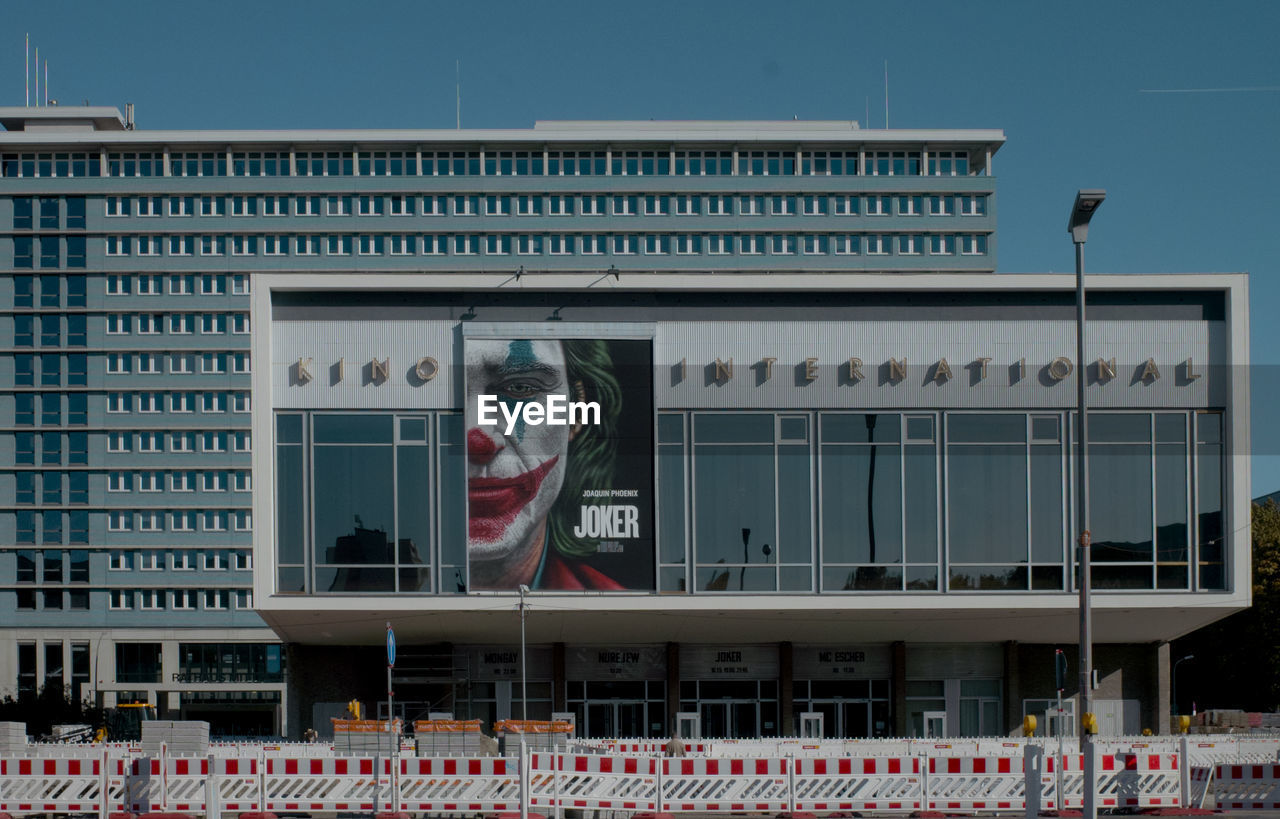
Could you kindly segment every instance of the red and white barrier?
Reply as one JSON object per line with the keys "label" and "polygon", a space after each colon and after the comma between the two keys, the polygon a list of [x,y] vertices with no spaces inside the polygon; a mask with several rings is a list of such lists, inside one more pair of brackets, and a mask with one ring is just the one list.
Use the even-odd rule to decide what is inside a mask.
{"label": "red and white barrier", "polygon": [[937,811],[996,811],[1022,809],[1025,790],[1022,759],[1000,755],[999,757],[949,757],[928,759],[927,777],[925,782],[927,809]]}
{"label": "red and white barrier", "polygon": [[794,760],[794,787],[793,806],[795,811],[915,811],[921,809],[922,801],[921,759],[908,757],[864,757],[852,759],[847,758],[835,760],[800,758]]}
{"label": "red and white barrier", "polygon": [[529,756],[530,774],[529,800],[532,806],[553,809],[558,803],[562,808],[637,811],[658,811],[659,760],[653,757],[609,756],[590,754],[566,754],[536,753]]}
{"label": "red and white barrier", "polygon": [[1280,764],[1218,764],[1215,770],[1217,807],[1221,809],[1238,810],[1280,810]]}
{"label": "red and white barrier", "polygon": [[[523,753],[520,757],[424,758],[298,757],[196,757],[9,759],[0,760],[0,810],[17,816],[43,813],[181,812],[216,817],[219,813],[374,812],[450,813],[515,812],[522,808],[661,812],[790,813],[807,812],[1022,811],[1028,803],[1058,810],[1082,805],[1082,760],[1078,754],[1068,755],[1060,772],[1055,757],[1047,754],[1028,777],[1023,759],[1003,755],[808,757],[670,757],[580,753]],[[1182,758],[1173,753],[1118,753],[1097,756],[1099,808],[1160,808],[1202,801],[1209,785],[1208,768],[1193,769],[1181,783]],[[1219,765],[1214,773],[1223,807],[1280,809],[1280,765]]]}

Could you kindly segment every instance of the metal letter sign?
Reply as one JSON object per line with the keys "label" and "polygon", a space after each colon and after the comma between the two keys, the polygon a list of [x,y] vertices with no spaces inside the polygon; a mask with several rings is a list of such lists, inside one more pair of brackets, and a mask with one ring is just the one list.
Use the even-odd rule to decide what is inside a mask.
{"label": "metal letter sign", "polygon": [[386,635],[387,663],[389,667],[393,667],[395,663],[396,651],[396,641],[394,631],[388,623]]}

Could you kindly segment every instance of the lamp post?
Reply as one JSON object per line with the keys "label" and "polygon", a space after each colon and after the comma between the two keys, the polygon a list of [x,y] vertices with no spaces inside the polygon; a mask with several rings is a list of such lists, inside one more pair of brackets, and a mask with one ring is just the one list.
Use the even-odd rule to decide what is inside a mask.
{"label": "lamp post", "polygon": [[1087,465],[1088,436],[1087,431],[1085,339],[1084,334],[1086,317],[1084,275],[1084,249],[1091,217],[1107,195],[1102,189],[1082,189],[1077,193],[1070,217],[1068,229],[1075,247],[1076,275],[1076,336],[1077,346],[1076,369],[1078,433],[1076,462],[1077,486],[1079,593],[1079,680],[1081,715],[1079,722],[1080,749],[1084,760],[1084,786],[1082,819],[1097,819],[1096,775],[1092,750],[1089,746],[1093,708],[1092,685],[1092,628],[1090,604],[1091,584],[1091,537],[1089,529],[1089,489]]}
{"label": "lamp post", "polygon": [[521,584],[518,589],[520,597],[519,610],[520,610],[521,666],[521,688],[522,720],[528,720],[527,703],[527,671],[525,625],[525,615],[526,611],[525,596],[530,590],[528,586]]}
{"label": "lamp post", "polygon": [[1172,712],[1174,716],[1179,716],[1179,709],[1177,697],[1177,680],[1176,676],[1178,667],[1181,663],[1194,659],[1194,655],[1187,655],[1177,660],[1173,665],[1171,671],[1172,705]]}

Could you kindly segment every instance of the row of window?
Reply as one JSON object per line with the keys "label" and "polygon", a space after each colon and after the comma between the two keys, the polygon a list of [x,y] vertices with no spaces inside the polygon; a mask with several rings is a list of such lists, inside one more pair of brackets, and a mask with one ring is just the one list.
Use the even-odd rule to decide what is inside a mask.
{"label": "row of window", "polygon": [[[40,365],[40,386],[60,386],[62,382],[62,358],[67,360],[67,386],[87,386],[87,356],[83,354],[62,355],[55,353],[43,353],[39,355],[24,354],[14,355],[14,385],[19,386],[36,386],[36,360]],[[169,374],[190,374],[196,372],[193,368],[196,354],[134,353],[106,353],[106,373],[110,375],[123,374],[164,374],[164,360],[169,359]],[[246,374],[250,372],[249,356],[247,352],[220,352],[199,354],[200,364],[199,372],[203,374]]]}
{"label": "row of window", "polygon": [[[109,554],[108,570],[113,571],[128,571],[136,569],[143,571],[160,571],[167,567],[173,570],[195,570],[197,562],[195,550],[170,550],[166,561],[166,550],[112,550]],[[199,568],[208,571],[221,571],[230,568],[237,570],[252,570],[252,552],[248,550],[200,550]]]}
{"label": "row of window", "polygon": [[[13,197],[13,226],[15,230],[29,230],[37,227],[41,230],[59,230],[62,226],[62,206],[63,200],[57,197],[42,197],[37,200],[31,197]],[[65,199],[66,211],[66,229],[83,229],[86,225],[86,202],[84,197],[69,197]],[[38,200],[38,221],[36,217],[36,204]]]}
{"label": "row of window", "polygon": [[[211,216],[424,216],[637,216],[826,216],[892,216],[984,216],[988,210],[986,194],[940,194],[899,195],[817,194],[737,195],[666,194],[504,194],[482,195],[334,195],[266,196],[242,195],[105,197],[104,205],[106,217]],[[21,223],[30,228],[29,215]]]}
{"label": "row of window", "polygon": [[[106,531],[114,533],[127,532],[252,532],[252,512],[246,509],[230,510],[106,510]],[[81,510],[66,513],[50,510],[40,512],[29,510],[16,510],[15,515],[15,543],[20,544],[63,544],[64,517],[70,532],[69,544],[88,544],[89,512]]]}
{"label": "row of window", "polygon": [[[252,592],[248,590],[164,590],[160,589],[130,590],[113,589],[108,591],[108,610],[163,610],[167,608],[177,611],[196,610],[200,601],[204,610],[229,610],[234,605],[234,609],[247,610],[253,608]],[[89,608],[89,590],[33,589],[15,589],[16,609],[20,611],[47,610],[85,610]]]}
{"label": "row of window", "polygon": [[171,452],[195,452],[194,444],[198,439],[201,452],[227,452],[229,445],[232,452],[251,452],[250,432],[246,430],[235,431],[177,432],[145,431],[140,432],[116,431],[106,433],[107,453],[123,453],[135,451],[142,453],[157,453],[166,451],[166,442]]}
{"label": "row of window", "polygon": [[[198,442],[200,452],[213,453],[233,452],[240,453],[251,453],[251,436],[248,430],[201,432],[190,431],[172,432],[106,432],[107,453],[126,453],[135,451],[148,454],[166,452],[181,453],[195,453]],[[88,432],[43,432],[14,432],[14,463],[18,465],[36,465],[37,439],[39,439],[40,465],[59,465],[63,463],[64,435],[66,439],[67,463],[71,465],[88,465]]]}
{"label": "row of window", "polygon": [[[169,491],[179,493],[194,492],[198,489],[203,492],[250,492],[252,487],[250,471],[242,470],[214,470],[208,471],[181,470],[177,471],[144,471],[138,472],[114,471],[106,473],[106,491],[110,493],[127,493],[135,491],[146,493],[157,493],[165,491],[166,482]],[[89,503],[89,488],[90,478],[88,472],[36,472],[29,471],[15,473],[15,503],[19,505],[62,505],[64,496],[70,505],[85,505]]]}
{"label": "row of window", "polygon": [[168,256],[223,256],[286,255],[306,256],[489,255],[615,255],[781,255],[924,255],[985,255],[988,251],[988,234],[783,234],[761,233],[725,234],[469,234],[290,235],[106,236],[105,252],[108,257],[138,256],[160,256],[167,240]]}
{"label": "row of window", "polygon": [[[1070,591],[1073,468],[1069,412],[866,413],[834,411],[661,413],[657,414],[657,590],[678,592],[1009,591]],[[464,458],[461,416],[435,413],[426,417],[320,412],[276,415],[277,549],[281,591],[466,591]],[[1100,589],[1214,590],[1226,588],[1222,414],[1214,412],[1091,412],[1088,476],[1095,489],[1091,519],[1094,585]],[[628,577],[632,589],[655,588],[643,570]]]}
{"label": "row of window", "polygon": [[353,149],[326,151],[251,151],[11,153],[0,155],[0,177],[16,178],[210,176],[263,177],[288,176],[603,176],[730,175],[773,176],[907,175],[962,176],[971,174],[968,152],[948,150],[675,150],[493,150],[425,151],[418,149],[376,151]]}
{"label": "row of window", "polygon": [[232,530],[244,532],[252,531],[252,511],[243,510],[142,510],[138,511],[114,510],[107,512],[107,532],[127,532],[136,530],[140,532],[159,532],[163,531],[184,532],[200,531],[209,532],[226,532],[229,525]]}
{"label": "row of window", "polygon": [[[166,278],[168,295],[194,295],[209,296],[228,295],[242,296],[250,294],[250,274],[175,274],[171,275],[145,274],[141,275],[110,275],[105,278],[106,294],[111,295],[129,295],[135,291],[139,295],[164,295]],[[16,275],[12,278],[14,285],[13,307],[18,308],[83,308],[87,306],[87,278],[81,274],[62,277],[55,275]],[[40,292],[37,300],[35,289],[38,282]]]}
{"label": "row of window", "polygon": [[253,609],[252,591],[245,589],[225,590],[203,590],[183,589],[175,590],[153,589],[131,590],[111,589],[108,593],[108,610],[164,610],[168,599],[168,607],[174,610],[196,610],[198,600],[204,610],[228,610],[234,605],[234,609],[247,610]]}
{"label": "row of window", "polygon": [[168,334],[187,335],[195,333],[198,328],[201,335],[213,335],[230,333],[236,335],[247,335],[250,331],[249,313],[149,313],[135,314],[120,313],[106,315],[106,335],[128,335],[135,330],[140,335],[158,335],[165,331],[166,324]]}
{"label": "row of window", "polygon": [[27,235],[13,237],[14,253],[13,267],[19,269],[31,269],[35,267],[36,251],[37,247],[41,268],[58,268],[63,266],[63,247],[65,242],[65,266],[69,268],[86,268],[86,254],[87,242],[85,236],[45,236],[35,237]]}
{"label": "row of window", "polygon": [[[248,550],[202,549],[170,550],[143,549],[139,550],[111,550],[108,555],[108,571],[159,571],[168,568],[174,570],[195,570],[198,566],[204,571],[247,570],[252,570],[252,552]],[[39,583],[49,584],[76,583],[90,583],[89,550],[23,549],[15,551],[15,583]]]}
{"label": "row of window", "polygon": [[192,413],[198,409],[201,413],[216,414],[228,412],[247,413],[251,411],[251,398],[249,392],[181,392],[167,393],[155,392],[127,393],[113,392],[107,394],[106,411],[113,414],[170,412],[175,413]]}
{"label": "row of window", "polygon": [[[106,400],[107,413],[127,413],[135,411],[142,413],[192,413],[198,410],[203,413],[215,414],[227,412],[246,413],[251,412],[251,395],[247,392],[145,392],[141,393],[108,393]],[[67,425],[79,426],[88,425],[88,399],[86,393],[41,393],[38,398],[40,426],[61,426],[63,418],[62,401],[65,396],[67,403]],[[37,395],[33,393],[16,393],[15,398],[14,425],[19,426],[35,426]]]}
{"label": "row of window", "polygon": [[[154,313],[125,314],[107,314],[105,318],[105,334],[110,335],[127,335],[135,331],[140,335],[158,335],[166,331],[172,335],[189,335],[198,332],[202,335],[247,335],[250,331],[249,315],[244,313]],[[63,347],[62,325],[64,318],[67,327],[66,346],[87,346],[87,317],[81,313],[64,316],[48,314],[39,317],[39,345],[43,347]],[[14,347],[35,347],[37,338],[37,322],[35,316],[19,314],[14,317]]]}

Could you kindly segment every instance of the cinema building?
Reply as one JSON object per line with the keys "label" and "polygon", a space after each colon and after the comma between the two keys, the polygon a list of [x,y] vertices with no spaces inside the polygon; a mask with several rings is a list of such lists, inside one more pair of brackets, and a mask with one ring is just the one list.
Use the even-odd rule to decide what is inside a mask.
{"label": "cinema building", "polygon": [[[1075,666],[1073,409],[1077,376],[1087,378],[1098,709],[1104,734],[1168,730],[1170,640],[1249,605],[1247,393],[1247,281],[1243,275],[1092,276],[1086,360],[1076,362],[1073,276],[996,274],[996,155],[1001,131],[869,131],[847,122],[557,122],[525,130],[187,132],[58,128],[1,135],[0,259],[12,248],[14,282],[30,279],[33,239],[78,252],[86,308],[37,311],[11,286],[12,315],[88,315],[91,407],[119,390],[180,390],[169,364],[190,342],[171,335],[171,316],[189,308],[172,283],[216,277],[243,289],[227,323],[253,329],[237,341],[247,447],[236,464],[252,474],[243,525],[252,545],[252,605],[284,648],[281,730],[292,737],[338,713],[348,700],[386,701],[386,624],[400,645],[393,673],[397,714],[485,719],[572,713],[583,736],[770,736],[817,729],[830,736],[1007,734],[1055,700],[1053,653],[1061,647]],[[159,371],[143,386],[107,367],[119,342],[104,333],[145,315],[158,318]],[[19,225],[24,199],[84,199],[81,227]],[[41,157],[80,156],[96,175],[45,178]],[[114,452],[89,448],[90,486],[125,466]],[[118,510],[89,506],[88,552],[107,548],[94,525]],[[90,413],[89,436],[114,434],[110,417]],[[167,511],[144,545],[168,543]],[[1075,676],[1069,677],[1066,730],[1074,730]],[[5,551],[24,549],[9,523]]]}

